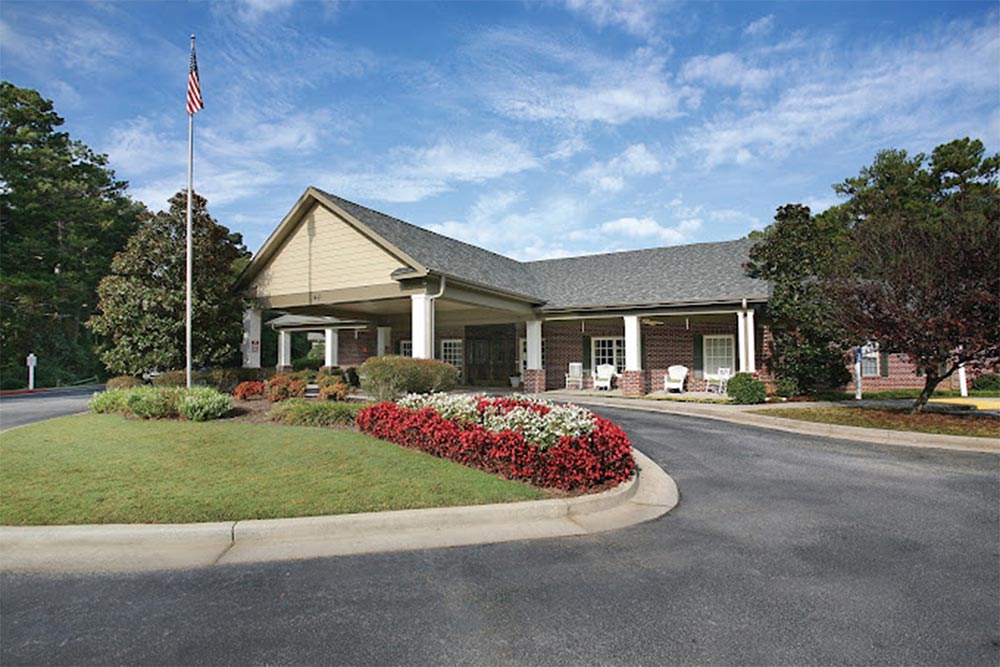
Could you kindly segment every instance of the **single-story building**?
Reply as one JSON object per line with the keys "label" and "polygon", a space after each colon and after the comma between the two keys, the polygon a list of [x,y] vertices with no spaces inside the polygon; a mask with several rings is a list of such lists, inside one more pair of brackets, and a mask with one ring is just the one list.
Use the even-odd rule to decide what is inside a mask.
{"label": "single-story building", "polygon": [[[268,323],[279,331],[277,368],[290,369],[293,331],[323,331],[326,366],[355,366],[374,355],[397,354],[444,360],[458,367],[463,383],[494,387],[520,381],[527,393],[563,388],[570,363],[583,364],[585,387],[592,383],[591,370],[608,363],[617,369],[616,385],[627,395],[641,395],[660,388],[669,367],[678,364],[690,368],[686,389],[700,390],[723,369],[756,373],[768,353],[766,312],[769,284],[743,272],[752,240],[746,239],[526,262],[518,261],[427,230],[310,186],[276,228],[237,282],[255,306],[245,313],[244,366],[260,368],[261,311],[279,310],[291,317]],[[921,384],[909,365],[898,355],[875,354],[866,359],[867,388]]]}

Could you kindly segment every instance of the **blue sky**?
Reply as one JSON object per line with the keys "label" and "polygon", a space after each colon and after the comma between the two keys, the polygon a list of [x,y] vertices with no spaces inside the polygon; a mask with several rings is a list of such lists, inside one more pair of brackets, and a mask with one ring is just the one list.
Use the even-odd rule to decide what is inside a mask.
{"label": "blue sky", "polygon": [[921,152],[959,136],[981,137],[991,153],[1000,149],[1000,19],[997,2],[893,3],[654,3],[593,0],[445,4],[253,0],[238,2],[4,2],[0,6],[0,68],[3,78],[52,98],[71,135],[110,157],[118,176],[131,182],[131,193],[156,211],[186,183],[186,84],[189,34],[196,33],[205,110],[196,114],[196,189],[207,196],[212,214],[257,249],[309,184],[520,260],[737,238],[769,223],[778,205],[800,201],[820,210],[836,202],[831,185],[857,173],[882,147]]}

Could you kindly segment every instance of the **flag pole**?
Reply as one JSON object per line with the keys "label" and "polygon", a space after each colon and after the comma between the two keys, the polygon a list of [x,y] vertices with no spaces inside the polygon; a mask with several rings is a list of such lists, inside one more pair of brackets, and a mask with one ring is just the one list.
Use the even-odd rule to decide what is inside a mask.
{"label": "flag pole", "polygon": [[[187,196],[186,217],[186,299],[185,318],[186,328],[185,332],[186,340],[186,385],[189,389],[192,385],[192,202],[193,180],[193,122],[194,114],[189,111],[188,144]],[[195,51],[195,36],[191,35],[191,48],[192,58]]]}

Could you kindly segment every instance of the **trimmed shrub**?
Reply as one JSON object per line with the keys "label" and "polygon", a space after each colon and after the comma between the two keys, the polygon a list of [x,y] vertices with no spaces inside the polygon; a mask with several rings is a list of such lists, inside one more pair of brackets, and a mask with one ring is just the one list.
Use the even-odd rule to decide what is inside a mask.
{"label": "trimmed shrub", "polygon": [[766,399],[766,388],[763,382],[755,378],[750,373],[737,373],[728,382],[727,389],[727,393],[734,403],[741,404],[756,404],[763,403]]}
{"label": "trimmed shrub", "polygon": [[340,383],[324,384],[319,387],[319,397],[324,400],[339,401],[346,401],[350,393],[350,387],[341,381]]}
{"label": "trimmed shrub", "polygon": [[266,394],[267,399],[272,402],[277,402],[291,398],[302,397],[305,395],[306,387],[306,383],[302,380],[292,378],[290,375],[283,374],[273,376],[267,380],[266,385],[267,389]]}
{"label": "trimmed shrub", "polygon": [[378,401],[394,400],[408,393],[421,393],[448,391],[457,384],[458,372],[454,366],[441,361],[429,359],[417,359],[401,356],[389,355],[367,359],[358,370],[363,390]]}
{"label": "trimmed shrub", "polygon": [[296,380],[300,380],[308,384],[314,381],[318,375],[318,371],[305,369],[286,374],[291,379]]}
{"label": "trimmed shrub", "polygon": [[1000,390],[1000,374],[992,373],[983,373],[975,378],[972,383],[972,388],[976,390],[993,391]]}
{"label": "trimmed shrub", "polygon": [[163,419],[174,418],[178,416],[177,404],[184,389],[173,387],[141,387],[130,389],[124,399],[124,408],[125,414],[145,419]]}
{"label": "trimmed shrub", "polygon": [[110,378],[105,384],[107,390],[131,388],[141,386],[144,384],[142,380],[133,376],[124,375]]}
{"label": "trimmed shrub", "polygon": [[[536,399],[481,397],[431,397],[429,401],[456,415],[456,419],[445,419],[432,407],[408,409],[394,403],[384,402],[362,410],[357,417],[358,429],[371,435],[509,478],[567,490],[595,487],[623,482],[631,476],[635,467],[628,438],[617,425],[576,406],[560,406]],[[563,425],[575,435],[561,435],[551,443],[548,434],[536,433],[535,417],[526,417],[526,412],[543,419],[552,414],[551,425]],[[511,422],[503,424],[492,421],[499,416],[511,416]],[[408,397],[403,400],[417,406],[421,397]],[[478,417],[461,405],[463,401],[470,403]],[[541,439],[544,443],[529,442],[528,438]]]}
{"label": "trimmed shrub", "polygon": [[321,371],[317,373],[314,379],[315,383],[321,388],[324,386],[332,384],[347,383],[344,376],[339,369],[334,369],[328,372]]}
{"label": "trimmed shrub", "polygon": [[111,389],[93,394],[91,398],[88,402],[88,409],[98,414],[111,413],[124,413],[124,405],[125,398],[128,394],[130,388],[120,388],[118,389]]}
{"label": "trimmed shrub", "polygon": [[237,385],[233,391],[233,396],[239,400],[248,400],[252,398],[259,398],[264,396],[267,388],[265,382],[253,381],[245,381]]}
{"label": "trimmed shrub", "polygon": [[200,422],[219,418],[224,416],[232,410],[232,402],[230,396],[210,387],[196,387],[184,391],[177,403],[177,410],[179,414],[192,421]]}
{"label": "trimmed shrub", "polygon": [[340,402],[324,402],[310,401],[298,398],[293,398],[274,406],[270,414],[270,419],[283,424],[292,425],[320,427],[351,426],[355,423],[356,414],[370,404],[366,403]]}
{"label": "trimmed shrub", "polygon": [[[163,371],[152,378],[152,384],[156,387],[186,387],[186,370]],[[194,381],[194,377],[191,379]]]}
{"label": "trimmed shrub", "polygon": [[235,368],[218,368],[198,373],[198,383],[212,387],[224,393],[232,393],[240,383],[250,381],[262,381],[272,373],[267,369],[233,367]]}
{"label": "trimmed shrub", "polygon": [[791,397],[800,395],[800,391],[798,383],[796,379],[791,377],[780,377],[776,379],[776,392],[779,396],[786,397]]}
{"label": "trimmed shrub", "polygon": [[313,358],[308,356],[295,359],[293,359],[291,363],[293,371],[311,370],[316,371],[323,365],[324,359],[322,358]]}

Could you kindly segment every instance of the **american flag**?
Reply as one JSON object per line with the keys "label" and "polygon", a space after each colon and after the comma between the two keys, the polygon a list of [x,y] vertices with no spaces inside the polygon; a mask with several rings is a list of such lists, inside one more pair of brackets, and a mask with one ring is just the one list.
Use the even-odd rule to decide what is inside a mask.
{"label": "american flag", "polygon": [[192,38],[190,61],[190,66],[187,90],[187,101],[186,106],[188,115],[192,115],[199,110],[204,108],[201,92],[197,61],[195,53],[194,43]]}

